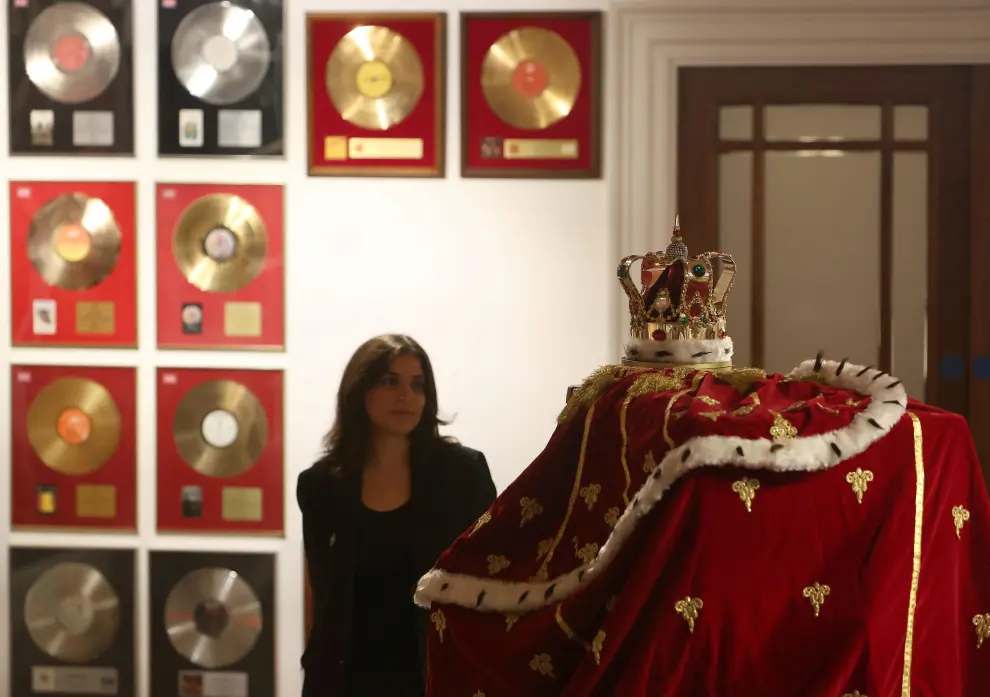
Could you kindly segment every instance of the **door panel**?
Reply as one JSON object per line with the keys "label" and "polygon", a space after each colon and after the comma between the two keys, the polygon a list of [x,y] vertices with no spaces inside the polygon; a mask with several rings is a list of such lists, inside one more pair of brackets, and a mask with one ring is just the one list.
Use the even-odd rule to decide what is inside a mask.
{"label": "door panel", "polygon": [[846,357],[893,371],[906,383],[912,396],[966,415],[969,409],[970,302],[970,93],[972,77],[970,67],[844,68],[695,68],[680,70],[678,196],[682,227],[690,249],[723,249],[735,256],[741,270],[730,300],[730,332],[737,343],[737,361],[782,371],[823,349],[832,358]]}

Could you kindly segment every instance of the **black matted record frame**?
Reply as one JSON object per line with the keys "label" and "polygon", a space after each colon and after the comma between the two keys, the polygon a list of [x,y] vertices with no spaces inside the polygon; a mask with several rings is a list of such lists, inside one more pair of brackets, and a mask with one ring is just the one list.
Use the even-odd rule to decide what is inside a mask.
{"label": "black matted record frame", "polygon": [[[252,11],[265,29],[270,49],[270,61],[265,75],[257,89],[235,103],[220,105],[211,104],[191,94],[182,84],[173,66],[172,55],[173,39],[182,21],[193,12],[210,5],[221,5],[217,0],[158,0],[158,154],[165,157],[180,156],[227,156],[284,157],[284,0],[230,0],[222,4]],[[221,139],[221,123],[225,124],[226,137]],[[257,127],[260,114],[260,135]]]}
{"label": "black matted record frame", "polygon": [[[92,99],[72,104],[57,101],[44,93],[29,79],[25,57],[25,46],[29,29],[40,13],[60,3],[56,0],[7,0],[9,149],[11,155],[134,155],[134,138],[132,0],[85,0],[84,4],[104,15],[115,27],[119,44],[119,62],[116,74],[104,91]],[[73,39],[71,30],[52,37],[53,42],[65,38]]]}
{"label": "black matted record frame", "polygon": [[[223,680],[234,682],[247,678],[241,693],[252,695],[276,695],[275,658],[275,585],[276,563],[274,553],[234,553],[151,551],[150,556],[150,596],[149,601],[151,638],[150,643],[150,697],[175,697],[177,683],[189,681],[189,691],[206,684],[213,673],[224,673]],[[262,619],[261,630],[252,649],[244,657],[232,664],[208,670],[189,661],[174,648],[166,631],[166,602],[173,587],[189,572],[210,567],[218,567],[233,570],[249,585],[260,602]]]}
{"label": "black matted record frame", "polygon": [[[103,549],[11,547],[9,551],[10,651],[10,670],[9,687],[11,695],[48,694],[54,695],[71,694],[73,689],[57,689],[66,681],[77,687],[81,686],[91,694],[113,694],[117,697],[134,697],[137,693],[135,663],[135,605],[134,596],[135,574],[135,552],[131,549]],[[30,635],[24,619],[25,600],[30,588],[43,573],[61,563],[79,563],[91,566],[102,574],[118,597],[119,625],[109,648],[99,657],[84,665],[73,664],[53,658],[40,649]],[[115,670],[116,690],[110,690]]]}

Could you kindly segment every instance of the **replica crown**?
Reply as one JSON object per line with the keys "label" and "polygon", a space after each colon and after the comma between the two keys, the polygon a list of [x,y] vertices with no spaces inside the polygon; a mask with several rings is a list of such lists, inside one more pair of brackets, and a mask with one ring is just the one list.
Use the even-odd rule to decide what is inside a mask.
{"label": "replica crown", "polygon": [[[732,256],[719,252],[708,252],[692,257],[681,236],[679,219],[675,219],[672,239],[665,251],[629,256],[621,261],[617,273],[621,285],[629,300],[630,318],[630,339],[624,346],[624,364],[666,364],[716,368],[731,367],[733,344],[726,331],[727,300],[735,275],[736,267]],[[630,266],[640,260],[642,287],[638,289],[630,276]]]}

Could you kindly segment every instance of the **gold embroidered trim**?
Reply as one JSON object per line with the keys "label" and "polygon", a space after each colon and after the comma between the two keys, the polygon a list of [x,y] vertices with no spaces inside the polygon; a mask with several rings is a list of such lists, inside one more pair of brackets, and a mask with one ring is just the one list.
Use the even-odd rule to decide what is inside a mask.
{"label": "gold embroidered trim", "polygon": [[670,449],[677,447],[669,432],[669,426],[672,410],[677,401],[682,397],[698,387],[705,376],[705,373],[700,372],[696,374],[691,386],[678,392],[671,397],[665,409],[663,429],[663,438]]}
{"label": "gold embroidered trim", "polygon": [[505,614],[506,624],[506,631],[508,632],[520,618],[520,615],[516,614]]}
{"label": "gold embroidered trim", "polygon": [[543,540],[538,543],[537,554],[536,559],[539,560],[543,558],[549,551],[553,543],[553,538]]}
{"label": "gold embroidered trim", "polygon": [[511,564],[510,560],[506,557],[502,555],[488,555],[487,559],[488,565],[488,571],[490,575],[495,575],[508,568]]}
{"label": "gold embroidered trim", "polygon": [[869,483],[874,480],[874,475],[872,471],[859,468],[847,474],[845,480],[850,484],[859,504],[862,503],[864,495],[868,488]]}
{"label": "gold embroidered trim", "polygon": [[797,429],[779,412],[772,411],[770,412],[773,416],[773,423],[769,431],[773,440],[784,440],[793,439],[798,433]]}
{"label": "gold embroidered trim", "polygon": [[746,508],[747,512],[751,512],[752,508],[752,503],[755,497],[756,492],[760,487],[760,483],[758,480],[744,477],[743,479],[736,481],[732,484],[732,491],[738,494]]}
{"label": "gold embroidered trim", "polygon": [[535,654],[529,664],[530,668],[544,676],[554,678],[553,666],[551,657],[548,653]]}
{"label": "gold embroidered trim", "polygon": [[521,517],[519,527],[521,528],[534,519],[544,511],[543,507],[535,498],[523,497],[519,502],[521,509]]}
{"label": "gold embroidered trim", "polygon": [[745,394],[751,392],[753,385],[756,381],[766,379],[766,371],[756,368],[742,368],[716,372],[714,374],[716,378],[728,384],[741,394]]}
{"label": "gold embroidered trim", "polygon": [[490,522],[492,518],[491,512],[486,511],[476,522],[470,534],[472,535],[488,522]]}
{"label": "gold embroidered trim", "polygon": [[684,367],[677,367],[667,371],[647,373],[636,378],[628,389],[626,394],[631,398],[657,393],[671,392],[679,389],[683,386],[685,377],[692,372],[694,368]]}
{"label": "gold embroidered trim", "polygon": [[712,397],[706,395],[702,395],[697,397],[698,400],[710,406],[720,406],[721,404],[718,400]]}
{"label": "gold embroidered trim", "polygon": [[951,512],[953,517],[956,535],[958,539],[961,539],[961,532],[965,524],[970,518],[970,512],[963,506],[959,505],[952,508]]}
{"label": "gold embroidered trim", "polygon": [[602,490],[602,486],[596,483],[591,483],[581,488],[579,494],[584,501],[588,508],[589,512],[592,510],[600,495]]}
{"label": "gold embroidered trim", "polygon": [[726,413],[720,410],[715,411],[711,411],[699,412],[699,416],[707,418],[714,422],[720,417]]}
{"label": "gold embroidered trim", "polygon": [[803,597],[807,598],[812,606],[815,617],[819,617],[821,608],[825,600],[830,594],[831,591],[830,586],[816,582],[811,586],[805,587],[802,592]]}
{"label": "gold embroidered trim", "polygon": [[486,697],[485,693],[480,690],[479,690],[471,697]]}
{"label": "gold embroidered trim", "polygon": [[585,379],[581,385],[574,393],[561,412],[558,417],[558,423],[562,423],[572,418],[583,408],[592,406],[626,375],[637,370],[625,368],[613,365],[601,366]]}
{"label": "gold embroidered trim", "polygon": [[596,664],[600,665],[601,653],[605,637],[605,633],[602,631],[597,632],[595,638],[590,642],[585,641],[572,629],[562,616],[562,605],[558,604],[555,611],[555,620],[562,632],[572,641],[578,644],[593,655]]}
{"label": "gold embroidered trim", "polygon": [[849,693],[845,693],[842,697],[867,697],[867,695],[861,693],[857,690],[852,691],[854,692]]}
{"label": "gold embroidered trim", "polygon": [[552,541],[537,573],[537,577],[545,581],[549,574],[548,566],[553,557],[555,550],[560,543],[565,533],[580,491],[590,429],[595,410],[595,404],[588,409],[585,420],[579,456],[571,492],[564,518],[555,537]]}
{"label": "gold embroidered trim", "polygon": [[922,556],[923,521],[925,488],[925,474],[922,426],[919,418],[915,413],[907,412],[912,421],[914,444],[914,460],[916,475],[915,508],[915,519],[913,545],[912,576],[909,597],[903,666],[902,697],[911,697],[911,676],[913,656],[913,639]]}
{"label": "gold embroidered trim", "polygon": [[625,485],[622,496],[624,505],[628,506],[630,502],[628,494],[631,487],[631,473],[629,469],[627,458],[628,439],[627,422],[627,410],[632,398],[627,396],[623,402],[621,407],[619,416],[621,441],[620,462],[625,479]]}
{"label": "gold embroidered trim", "polygon": [[609,527],[614,528],[617,524],[619,520],[621,513],[620,509],[617,507],[612,507],[606,512],[605,517],[605,522]]}
{"label": "gold embroidered trim", "polygon": [[431,614],[431,620],[438,634],[440,642],[443,643],[444,637],[444,632],[446,628],[446,619],[443,611],[438,609]]}
{"label": "gold embroidered trim", "polygon": [[674,604],[674,608],[688,624],[689,632],[693,634],[695,628],[695,624],[699,617],[700,610],[704,608],[702,599],[689,597],[679,600]]}
{"label": "gold embroidered trim", "polygon": [[972,620],[977,636],[977,649],[981,648],[985,640],[990,639],[990,613],[985,614],[978,614],[974,616]]}

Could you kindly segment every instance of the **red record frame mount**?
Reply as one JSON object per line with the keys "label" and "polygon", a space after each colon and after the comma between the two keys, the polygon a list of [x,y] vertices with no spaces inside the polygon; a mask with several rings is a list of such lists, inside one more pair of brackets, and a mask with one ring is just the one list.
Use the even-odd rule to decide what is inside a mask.
{"label": "red record frame mount", "polygon": [[[133,348],[137,347],[136,186],[131,182],[16,182],[10,182],[11,324],[12,346],[88,347],[93,348]],[[120,234],[119,253],[110,273],[95,285],[77,290],[69,290],[47,283],[29,257],[29,233],[33,219],[45,205],[64,195],[78,194],[101,200],[110,210]],[[92,253],[101,242],[77,223],[68,221],[52,230],[51,253],[60,255],[68,261],[77,261]]]}
{"label": "red record frame mount", "polygon": [[[284,534],[283,372],[279,370],[227,370],[159,368],[157,374],[157,530],[163,533]],[[251,394],[263,411],[268,433],[251,464],[242,460],[247,469],[222,476],[195,469],[184,458],[175,434],[176,419],[182,421],[183,401],[191,390],[209,390],[209,384],[219,381],[235,383],[239,403],[252,402]],[[198,452],[206,454],[198,462],[217,465],[224,456],[223,447],[242,447],[245,442],[257,443],[223,401],[203,400],[197,392],[189,397],[196,407],[196,433],[183,432],[183,441],[187,444],[193,441]],[[214,439],[219,437],[225,441],[220,445]]]}
{"label": "red record frame mount", "polygon": [[[531,13],[527,12],[461,13],[461,175],[467,178],[595,179],[602,177],[602,12]],[[481,78],[483,61],[490,47],[503,35],[524,27],[533,27],[555,32],[569,44],[577,56],[581,72],[581,85],[573,108],[566,117],[544,129],[536,131],[518,128],[504,122],[488,105],[483,92]]]}
{"label": "red record frame mount", "polygon": [[[307,15],[308,172],[311,176],[445,177],[446,86],[446,15],[442,13],[312,13]],[[417,52],[423,69],[423,90],[418,102],[405,119],[385,131],[365,129],[345,120],[335,109],[326,90],[325,66],[338,43],[354,28],[369,25],[382,26],[404,37]]]}
{"label": "red record frame mount", "polygon": [[[13,365],[11,375],[11,450],[12,458],[11,491],[12,525],[14,529],[51,529],[124,532],[135,532],[137,520],[136,427],[136,373],[135,368]],[[92,381],[106,390],[113,402],[119,419],[116,445],[102,465],[91,471],[78,471],[91,465],[71,452],[73,446],[85,447],[105,438],[100,429],[106,426],[106,420],[89,414],[82,403],[77,407],[54,400],[58,414],[52,426],[51,440],[57,444],[56,448],[73,460],[77,473],[72,475],[44,464],[29,440],[30,409],[45,388],[58,389],[57,381],[65,378]],[[46,393],[41,399],[50,399],[53,395]],[[72,444],[67,447],[55,439]]]}
{"label": "red record frame mount", "polygon": [[[157,346],[162,349],[283,350],[285,342],[284,191],[283,185],[219,185],[159,183],[157,187]],[[228,292],[208,292],[193,285],[182,272],[173,250],[173,239],[182,216],[203,198],[215,194],[237,196],[252,206],[266,229],[267,247],[263,265],[256,277],[244,286]],[[222,220],[216,220],[216,231],[226,231]]]}

